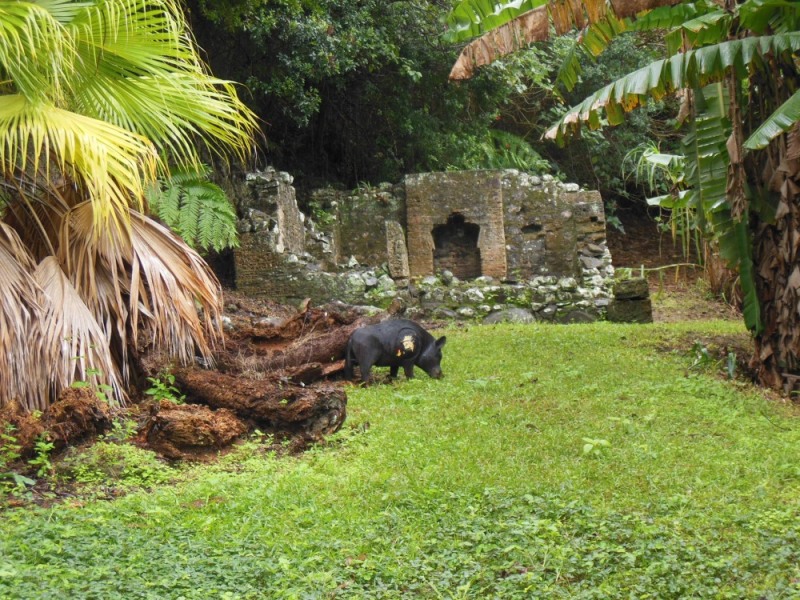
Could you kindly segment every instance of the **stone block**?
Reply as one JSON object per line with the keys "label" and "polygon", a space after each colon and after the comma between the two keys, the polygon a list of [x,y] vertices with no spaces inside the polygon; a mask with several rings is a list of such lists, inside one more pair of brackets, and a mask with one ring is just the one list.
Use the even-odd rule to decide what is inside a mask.
{"label": "stone block", "polygon": [[405,234],[400,223],[396,221],[387,220],[384,224],[385,225],[387,252],[387,260],[389,273],[393,279],[408,279],[410,276],[408,252],[405,238]]}
{"label": "stone block", "polygon": [[607,320],[612,322],[631,323],[649,323],[653,321],[651,301],[649,297],[642,299],[631,299],[625,300],[615,299],[608,304],[607,311]]}
{"label": "stone block", "polygon": [[493,312],[485,317],[482,322],[484,324],[494,324],[503,322],[520,323],[531,323],[536,321],[533,313],[529,310],[518,308],[509,309]]}
{"label": "stone block", "polygon": [[615,298],[619,300],[640,299],[644,299],[649,297],[649,289],[647,280],[643,278],[632,278],[619,281],[615,283],[613,292]]}

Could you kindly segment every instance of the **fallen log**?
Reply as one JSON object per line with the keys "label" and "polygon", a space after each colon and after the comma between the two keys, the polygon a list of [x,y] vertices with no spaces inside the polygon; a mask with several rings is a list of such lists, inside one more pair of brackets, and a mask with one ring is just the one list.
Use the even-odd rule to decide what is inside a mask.
{"label": "fallen log", "polygon": [[332,433],[340,428],[346,416],[346,394],[342,389],[332,384],[317,383],[312,386],[304,386],[293,383],[286,377],[273,377],[257,380],[233,376],[222,373],[191,368],[179,370],[175,374],[177,384],[190,402],[203,404],[216,409],[224,408],[233,411],[238,417],[254,422],[258,428],[267,433],[275,432],[307,435],[315,437]]}
{"label": "fallen log", "polygon": [[227,348],[225,353],[218,356],[219,369],[227,373],[241,373],[246,371],[252,373],[268,374],[312,363],[327,365],[340,361],[344,356],[347,341],[354,330],[363,326],[378,322],[379,317],[360,317],[351,323],[327,330],[322,327],[310,327],[301,337],[280,343],[276,337],[252,339],[249,346],[252,354],[246,353],[240,337],[237,347]]}
{"label": "fallen log", "polygon": [[215,455],[220,449],[229,445],[250,429],[246,422],[227,409],[212,410],[206,406],[191,404],[178,405],[163,399],[159,404],[152,407],[151,414],[138,436],[138,440],[163,456],[170,459],[202,459]]}
{"label": "fallen log", "polygon": [[345,360],[342,359],[337,361],[326,364],[316,363],[310,363],[286,370],[286,375],[291,382],[302,385],[308,385],[318,380],[343,371],[345,366]]}
{"label": "fallen log", "polygon": [[7,433],[10,439],[4,440],[0,439],[0,449],[7,443],[15,445],[17,453],[24,459],[30,458],[34,453],[37,440],[41,438],[53,443],[53,449],[57,452],[70,445],[103,433],[111,428],[112,418],[107,403],[100,399],[94,390],[87,388],[65,388],[57,400],[38,416],[23,409],[14,401],[0,409],[0,433]]}

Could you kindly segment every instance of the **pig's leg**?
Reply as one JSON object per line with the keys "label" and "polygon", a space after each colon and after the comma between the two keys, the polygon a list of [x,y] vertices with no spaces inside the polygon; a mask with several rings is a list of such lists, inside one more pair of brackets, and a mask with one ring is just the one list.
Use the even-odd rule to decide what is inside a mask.
{"label": "pig's leg", "polygon": [[413,370],[414,372],[414,366],[413,362],[408,362],[403,365],[405,375],[407,379],[410,379],[414,377]]}
{"label": "pig's leg", "polygon": [[364,361],[362,364],[360,361],[361,376],[362,382],[366,384],[371,381],[371,369],[374,364],[370,361]]}

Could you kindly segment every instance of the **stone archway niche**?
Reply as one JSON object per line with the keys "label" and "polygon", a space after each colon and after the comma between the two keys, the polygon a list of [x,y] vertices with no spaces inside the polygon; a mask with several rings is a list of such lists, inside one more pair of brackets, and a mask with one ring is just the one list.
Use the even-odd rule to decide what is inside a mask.
{"label": "stone archway niche", "polygon": [[474,223],[467,223],[462,213],[453,213],[448,218],[446,223],[434,226],[432,233],[434,242],[433,265],[435,272],[450,271],[458,278],[464,280],[474,279],[482,275],[480,250],[478,244],[480,226]]}
{"label": "stone archway niche", "polygon": [[[405,177],[408,256],[411,276],[427,276],[446,269],[461,279],[471,279],[483,275],[505,280],[507,273],[502,181],[500,171],[472,171],[458,173],[457,177],[450,173],[430,173],[413,175]],[[459,245],[464,251],[460,265],[453,268],[452,251]],[[475,246],[467,252],[465,239]]]}

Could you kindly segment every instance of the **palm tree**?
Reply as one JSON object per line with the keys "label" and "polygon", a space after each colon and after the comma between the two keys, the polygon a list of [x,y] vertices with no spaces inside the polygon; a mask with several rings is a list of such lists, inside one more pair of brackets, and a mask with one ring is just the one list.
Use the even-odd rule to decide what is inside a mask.
{"label": "palm tree", "polygon": [[[729,264],[738,271],[744,295],[744,320],[756,339],[753,361],[761,383],[793,392],[800,377],[800,128],[800,77],[797,69],[800,46],[800,3],[777,0],[656,0],[512,1],[463,0],[449,16],[453,40],[480,36],[465,47],[451,73],[451,79],[469,78],[475,69],[527,44],[547,38],[551,24],[559,34],[574,28],[582,29],[575,50],[595,54],[601,52],[613,37],[624,30],[666,29],[667,56],[604,87],[567,112],[546,136],[562,143],[585,124],[592,128],[621,123],[625,113],[648,101],[672,93],[682,94],[681,118],[687,130],[684,142],[686,177],[692,188],[679,200],[702,219]],[[566,86],[577,80],[579,64],[575,55],[559,74]]]}
{"label": "palm tree", "polygon": [[219,332],[220,285],[198,254],[158,223],[145,216],[144,189],[169,174],[169,165],[199,169],[198,142],[217,155],[229,152],[245,157],[256,129],[255,116],[242,105],[232,84],[212,77],[201,62],[178,3],[173,0],[37,0],[29,2],[0,0],[0,310],[0,406],[15,400],[28,410],[47,408],[65,387],[79,380],[110,392],[111,401],[124,403],[133,360],[145,347],[163,351],[185,364],[199,354],[208,357]]}

